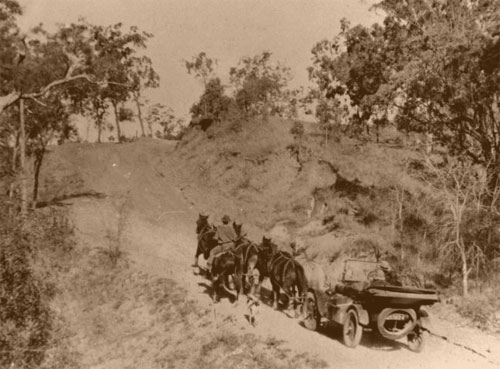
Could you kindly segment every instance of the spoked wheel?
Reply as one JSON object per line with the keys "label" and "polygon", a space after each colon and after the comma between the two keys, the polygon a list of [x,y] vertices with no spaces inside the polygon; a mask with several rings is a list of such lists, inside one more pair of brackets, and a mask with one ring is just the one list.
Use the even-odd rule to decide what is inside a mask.
{"label": "spoked wheel", "polygon": [[316,300],[314,294],[310,292],[308,292],[304,301],[303,308],[302,307],[303,312],[302,317],[303,315],[303,321],[304,325],[307,329],[315,331],[318,327],[318,322],[319,318],[317,315],[317,311]]}
{"label": "spoked wheel", "polygon": [[362,328],[359,322],[358,316],[355,310],[349,310],[346,315],[346,317],[343,326],[343,342],[347,347],[354,348],[358,345],[361,340],[362,334]]}
{"label": "spoked wheel", "polygon": [[424,333],[420,328],[419,330],[418,325],[413,332],[411,332],[407,335],[407,339],[408,345],[409,350],[414,352],[419,353],[423,351],[425,341],[424,338]]}

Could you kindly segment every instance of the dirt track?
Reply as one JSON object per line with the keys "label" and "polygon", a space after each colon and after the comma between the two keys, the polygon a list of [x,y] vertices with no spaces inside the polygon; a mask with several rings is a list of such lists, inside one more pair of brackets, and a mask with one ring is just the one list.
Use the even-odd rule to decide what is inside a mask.
{"label": "dirt track", "polygon": [[160,143],[148,143],[146,148],[138,143],[129,145],[105,145],[93,148],[76,145],[65,149],[71,151],[71,155],[63,155],[69,160],[68,165],[77,168],[89,189],[106,196],[102,198],[82,198],[69,201],[78,235],[85,244],[105,247],[110,230],[116,229],[120,217],[125,223],[124,232],[121,236],[122,247],[137,267],[145,271],[174,279],[191,293],[191,297],[204,306],[213,306],[215,320],[233,316],[237,324],[264,338],[270,336],[285,341],[287,347],[297,353],[306,352],[316,355],[334,368],[476,368],[500,367],[491,362],[500,363],[500,340],[473,329],[455,327],[434,317],[431,329],[437,333],[448,337],[453,341],[467,345],[486,355],[488,360],[434,337],[429,337],[423,353],[417,354],[408,351],[403,343],[381,342],[366,335],[359,348],[349,349],[342,345],[335,334],[327,335],[308,331],[299,325],[298,321],[287,317],[284,313],[273,311],[269,306],[263,306],[258,317],[258,325],[254,328],[249,325],[244,316],[246,312],[244,299],[235,307],[226,301],[213,305],[207,293],[208,282],[201,277],[193,275],[191,267],[195,241],[194,224],[197,214],[196,206],[183,197],[182,192],[173,185],[164,154],[168,147]]}

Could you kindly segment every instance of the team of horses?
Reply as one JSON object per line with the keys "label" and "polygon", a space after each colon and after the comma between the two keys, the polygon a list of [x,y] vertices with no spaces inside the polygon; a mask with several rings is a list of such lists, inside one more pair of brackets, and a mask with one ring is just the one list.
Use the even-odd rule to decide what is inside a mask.
{"label": "team of horses", "polygon": [[[233,226],[237,236],[233,249],[215,255],[210,272],[212,287],[212,297],[215,302],[219,301],[221,294],[223,290],[231,294],[236,302],[241,293],[245,294],[260,295],[261,285],[265,278],[269,278],[273,292],[273,307],[277,310],[281,289],[288,296],[286,310],[292,301],[294,309],[298,307],[308,291],[308,285],[304,269],[293,257],[290,253],[279,250],[277,246],[271,239],[264,237],[259,245],[255,243],[242,234],[241,230],[242,226],[233,222]],[[198,243],[195,258],[195,266],[200,255],[208,259],[211,250],[217,245],[216,232],[216,227],[209,223],[207,215],[200,214],[196,224],[196,232],[198,236]]]}

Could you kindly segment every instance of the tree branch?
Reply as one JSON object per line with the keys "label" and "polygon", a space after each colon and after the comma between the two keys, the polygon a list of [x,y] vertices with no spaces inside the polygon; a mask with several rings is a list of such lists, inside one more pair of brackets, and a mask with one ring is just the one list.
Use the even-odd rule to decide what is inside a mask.
{"label": "tree branch", "polygon": [[13,104],[18,100],[21,95],[22,94],[18,91],[14,91],[7,95],[3,96],[0,97],[0,113],[4,111],[6,108]]}
{"label": "tree branch", "polygon": [[82,79],[87,81],[93,84],[100,84],[92,80],[89,76],[85,74],[80,74],[82,75],[77,75],[69,77],[67,76],[62,79],[56,80],[52,82],[37,92],[28,94],[24,94],[20,97],[24,98],[28,98],[32,99],[44,96],[46,94],[51,90],[56,87],[76,80]]}

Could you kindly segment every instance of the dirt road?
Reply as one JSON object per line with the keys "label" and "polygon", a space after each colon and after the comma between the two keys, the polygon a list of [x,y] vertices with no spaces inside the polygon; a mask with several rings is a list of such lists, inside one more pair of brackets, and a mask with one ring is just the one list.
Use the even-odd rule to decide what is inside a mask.
{"label": "dirt road", "polygon": [[432,331],[449,337],[452,341],[467,345],[486,355],[487,359],[434,337],[429,337],[423,353],[417,354],[408,351],[403,343],[383,343],[366,335],[359,347],[355,349],[348,349],[340,343],[338,335],[332,334],[327,335],[309,331],[299,325],[298,320],[288,318],[284,313],[273,311],[269,306],[263,306],[258,317],[258,325],[252,328],[245,319],[246,308],[243,299],[236,307],[224,301],[214,306],[207,292],[208,282],[203,277],[194,275],[191,267],[196,239],[194,229],[197,212],[196,206],[185,199],[181,191],[174,186],[167,168],[164,144],[151,143],[147,152],[139,145],[105,145],[91,149],[77,146],[70,148],[65,165],[77,168],[88,189],[105,196],[101,198],[80,198],[69,201],[78,235],[81,241],[94,246],[106,247],[111,233],[120,239],[121,246],[136,267],[148,272],[172,278],[189,291],[192,298],[204,306],[213,306],[215,318],[222,320],[230,316],[241,326],[264,339],[270,336],[283,341],[289,349],[297,353],[306,352],[326,361],[331,368],[498,368],[500,361],[500,340],[479,331],[462,327],[457,327],[433,317]]}

